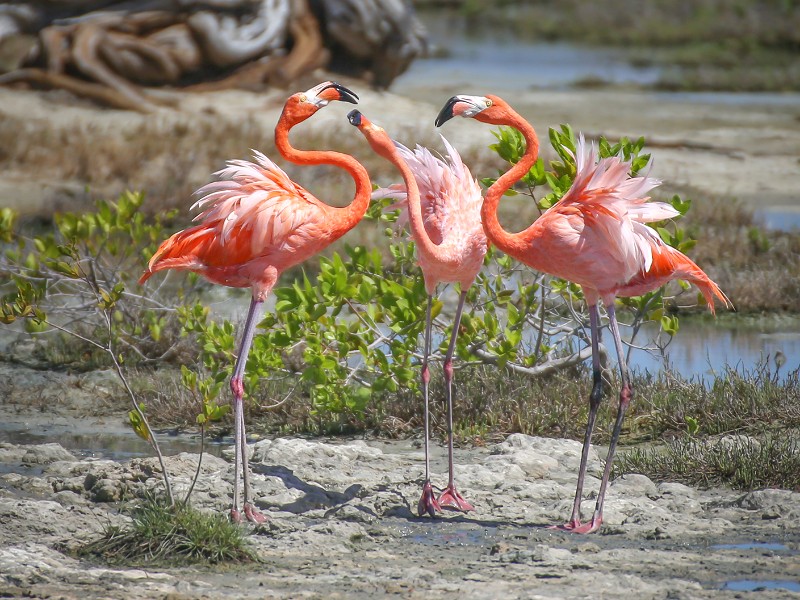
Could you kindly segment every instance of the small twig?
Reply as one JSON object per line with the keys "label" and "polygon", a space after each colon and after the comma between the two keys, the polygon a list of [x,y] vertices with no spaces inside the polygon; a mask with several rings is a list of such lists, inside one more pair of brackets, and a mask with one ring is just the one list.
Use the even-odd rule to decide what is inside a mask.
{"label": "small twig", "polygon": [[188,504],[189,500],[199,476],[201,469],[202,461],[204,450],[204,444],[205,424],[201,424],[200,428],[201,432],[200,451],[196,470],[189,489],[183,501],[184,506]]}
{"label": "small twig", "polygon": [[[512,370],[519,373],[534,377],[539,377],[551,374],[557,371],[574,366],[582,362],[591,356],[592,351],[591,347],[586,347],[579,351],[569,356],[558,359],[551,360],[543,364],[532,367],[526,367],[507,361],[506,366]],[[490,364],[497,364],[498,358],[482,349],[479,344],[473,344],[468,348],[472,354],[478,357],[484,362]],[[601,343],[600,348],[601,355],[607,354],[605,348]]]}
{"label": "small twig", "polygon": [[301,381],[298,380],[289,391],[283,399],[276,403],[268,406],[266,406],[259,404],[259,408],[266,410],[271,410],[281,406],[281,405],[285,404],[292,395],[294,391],[297,387]]}

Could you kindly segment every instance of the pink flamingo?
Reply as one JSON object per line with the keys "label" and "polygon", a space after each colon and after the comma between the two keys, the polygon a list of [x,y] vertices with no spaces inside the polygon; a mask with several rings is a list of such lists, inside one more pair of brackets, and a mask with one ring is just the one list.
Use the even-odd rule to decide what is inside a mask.
{"label": "pink flamingo", "polygon": [[144,283],[153,273],[166,269],[188,270],[201,274],[214,283],[232,287],[250,287],[252,297],[230,385],[233,395],[235,430],[235,481],[231,518],[239,523],[242,519],[239,509],[239,460],[241,456],[244,485],[244,515],[250,521],[263,522],[266,518],[252,506],[243,411],[243,376],[256,325],[262,313],[263,303],[283,271],[306,260],[352,229],[363,217],[370,201],[371,183],[365,168],[352,157],[338,152],[298,150],[290,145],[288,135],[292,127],[306,120],[331,101],[357,102],[357,95],[335,82],[324,82],[303,93],[296,93],[288,98],[275,129],[275,142],[278,152],[289,161],[303,165],[329,164],[344,169],[355,181],[355,196],[349,207],[337,208],[325,204],[290,179],[286,173],[260,152],[254,151],[255,162],[235,160],[216,173],[220,180],[205,185],[195,193],[202,197],[192,206],[205,209],[195,218],[200,224],[179,232],[163,242],[151,259],[139,283]]}
{"label": "pink flamingo", "polygon": [[[421,374],[425,407],[425,481],[418,507],[420,516],[427,512],[432,517],[443,506],[463,511],[473,510],[472,505],[457,491],[454,479],[452,395],[453,371],[452,361],[466,295],[482,266],[487,249],[487,240],[480,222],[481,193],[479,185],[462,162],[456,150],[442,137],[449,157],[447,161],[436,158],[426,149],[419,146],[413,151],[391,139],[385,130],[373,124],[356,109],[348,114],[349,121],[360,130],[377,154],[389,160],[400,170],[405,183],[376,191],[373,195],[399,198],[404,209],[401,219],[409,219],[428,298],[423,359]],[[438,284],[444,282],[460,284],[460,295],[450,340],[443,366],[448,407],[448,442],[449,476],[448,485],[437,500],[434,496],[430,481],[429,448],[429,411],[428,386],[430,378],[428,359],[431,343],[431,315],[432,299]]]}
{"label": "pink flamingo", "polygon": [[[655,289],[674,279],[688,280],[699,288],[713,314],[715,295],[728,307],[731,303],[717,285],[689,258],[665,244],[655,232],[644,224],[674,217],[679,213],[668,204],[649,201],[644,195],[661,182],[649,177],[629,177],[630,164],[617,156],[597,161],[594,148],[589,148],[581,136],[576,151],[576,174],[572,187],[562,198],[524,231],[512,234],[503,229],[497,218],[497,208],[502,194],[527,173],[538,157],[539,141],[533,128],[500,97],[457,95],[447,102],[435,120],[438,127],[456,115],[491,124],[512,126],[523,134],[527,145],[525,155],[487,190],[481,212],[482,221],[489,240],[501,250],[537,270],[581,284],[589,310],[592,347],[593,387],[590,396],[590,407],[571,519],[559,528],[578,533],[592,533],[601,527],[605,493],[624,415],[633,395],[615,313],[615,298],[640,295]],[[592,521],[583,525],[580,520],[580,506],[589,448],[597,411],[602,395],[602,380],[598,349],[600,337],[598,301],[603,299],[618,357],[622,383],[618,410]]]}

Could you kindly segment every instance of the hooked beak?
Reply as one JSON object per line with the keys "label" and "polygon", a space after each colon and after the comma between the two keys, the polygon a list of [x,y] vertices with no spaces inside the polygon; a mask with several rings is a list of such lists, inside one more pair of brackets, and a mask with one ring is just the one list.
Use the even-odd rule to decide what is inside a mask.
{"label": "hooked beak", "polygon": [[340,101],[358,104],[358,96],[353,92],[347,88],[335,82],[328,81],[320,84],[309,90],[305,94],[309,101],[319,108],[326,106],[331,101]]}
{"label": "hooked beak", "polygon": [[440,127],[446,122],[455,116],[460,116],[468,118],[473,117],[492,104],[487,98],[480,96],[456,95],[449,99],[439,113],[435,121],[435,126]]}

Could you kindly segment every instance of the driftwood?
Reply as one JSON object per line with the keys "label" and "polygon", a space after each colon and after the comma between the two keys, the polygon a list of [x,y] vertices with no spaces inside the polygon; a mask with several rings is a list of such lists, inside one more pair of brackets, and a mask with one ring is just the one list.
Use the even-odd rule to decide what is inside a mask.
{"label": "driftwood", "polygon": [[41,87],[61,88],[110,106],[147,111],[170,101],[166,95],[149,93],[145,86],[175,86],[197,90],[272,85],[284,86],[320,66],[362,78],[381,88],[387,86],[426,50],[425,33],[408,0],[36,0],[29,2],[0,3],[0,46],[22,35],[36,36],[29,54],[0,77],[0,84],[25,83]]}

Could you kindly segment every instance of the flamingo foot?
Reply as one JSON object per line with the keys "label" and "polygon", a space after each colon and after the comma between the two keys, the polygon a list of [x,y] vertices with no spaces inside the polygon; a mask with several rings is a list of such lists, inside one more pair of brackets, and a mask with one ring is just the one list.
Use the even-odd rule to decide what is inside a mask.
{"label": "flamingo foot", "polygon": [[426,513],[432,517],[435,517],[437,512],[441,512],[441,507],[434,494],[432,486],[429,480],[424,483],[421,497],[418,503],[418,513],[422,518]]}
{"label": "flamingo foot", "polygon": [[473,511],[474,507],[459,493],[454,484],[450,484],[439,496],[438,501],[441,506],[445,508],[466,512]]}
{"label": "flamingo foot", "polygon": [[243,522],[244,520],[239,510],[235,508],[231,508],[229,515],[230,520],[235,523],[239,524]]}
{"label": "flamingo foot", "polygon": [[558,530],[563,531],[572,531],[578,528],[582,527],[580,520],[581,519],[575,518],[561,525],[553,525],[548,527],[548,529]]}
{"label": "flamingo foot", "polygon": [[573,519],[562,525],[551,526],[550,529],[554,529],[577,534],[587,534],[595,532],[599,529],[602,523],[602,517],[593,517],[589,523],[582,524],[579,519]]}
{"label": "flamingo foot", "polygon": [[244,507],[244,512],[247,519],[249,521],[256,524],[261,524],[265,522],[268,518],[257,509],[250,503],[245,503],[243,509]]}

